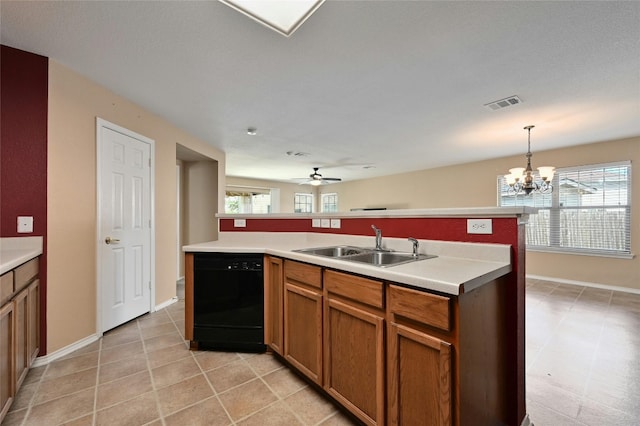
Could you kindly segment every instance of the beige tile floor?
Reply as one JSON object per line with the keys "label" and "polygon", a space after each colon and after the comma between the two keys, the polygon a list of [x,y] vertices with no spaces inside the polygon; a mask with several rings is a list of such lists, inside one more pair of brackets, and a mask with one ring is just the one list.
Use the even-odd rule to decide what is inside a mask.
{"label": "beige tile floor", "polygon": [[352,421],[269,354],[244,354],[220,352],[190,352],[183,339],[184,319],[184,302],[180,301],[165,309],[142,317],[105,334],[102,339],[64,358],[34,369],[28,375],[2,425],[198,425],[353,425]]}
{"label": "beige tile floor", "polygon": [[526,302],[526,359],[527,409],[535,426],[640,426],[640,295],[534,280],[527,281]]}
{"label": "beige tile floor", "polygon": [[[3,425],[317,425],[352,425],[352,421],[270,355],[188,351],[182,337],[184,322],[184,305],[181,301],[163,310],[142,317],[106,334],[101,340],[51,364],[33,369],[27,377]],[[531,420],[537,426],[620,426],[640,425],[640,295],[636,295],[534,280],[527,280],[527,405]]]}

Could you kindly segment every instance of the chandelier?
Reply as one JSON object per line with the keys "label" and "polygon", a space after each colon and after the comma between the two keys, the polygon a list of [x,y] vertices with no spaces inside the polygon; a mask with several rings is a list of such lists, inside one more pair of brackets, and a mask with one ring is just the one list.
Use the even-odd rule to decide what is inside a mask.
{"label": "chandelier", "polygon": [[530,147],[530,131],[536,126],[530,125],[523,128],[528,131],[528,150],[526,156],[527,160],[527,164],[526,168],[513,168],[509,169],[510,174],[504,176],[509,186],[509,195],[517,195],[523,193],[528,195],[535,191],[542,194],[551,193],[553,190],[552,182],[555,172],[555,167],[546,166],[538,168],[539,176],[534,175],[531,165],[531,159],[532,155]]}

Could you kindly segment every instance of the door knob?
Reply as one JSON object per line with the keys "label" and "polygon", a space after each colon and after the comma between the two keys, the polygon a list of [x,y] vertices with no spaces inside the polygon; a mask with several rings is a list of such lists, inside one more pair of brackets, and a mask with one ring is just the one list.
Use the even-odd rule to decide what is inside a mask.
{"label": "door knob", "polygon": [[105,242],[107,244],[116,244],[120,242],[120,240],[118,239],[113,239],[110,237],[106,237]]}

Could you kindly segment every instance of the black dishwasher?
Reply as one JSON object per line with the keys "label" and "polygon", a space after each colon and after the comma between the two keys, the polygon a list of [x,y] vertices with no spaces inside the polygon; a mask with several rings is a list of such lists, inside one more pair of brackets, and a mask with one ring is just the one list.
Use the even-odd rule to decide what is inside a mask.
{"label": "black dishwasher", "polygon": [[242,253],[196,253],[194,257],[194,339],[202,349],[208,349],[245,352],[264,352],[266,348],[264,341],[264,296],[263,255]]}

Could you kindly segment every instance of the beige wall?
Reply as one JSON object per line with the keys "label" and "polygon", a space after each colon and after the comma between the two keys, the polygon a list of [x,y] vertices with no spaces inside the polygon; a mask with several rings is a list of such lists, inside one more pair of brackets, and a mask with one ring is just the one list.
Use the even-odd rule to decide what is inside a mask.
{"label": "beige wall", "polygon": [[[526,165],[524,155],[509,157],[365,180],[346,182],[322,188],[323,192],[338,192],[340,211],[366,207],[411,208],[479,207],[497,205],[497,176],[505,173],[512,167]],[[640,257],[631,260],[589,256],[534,252],[528,251],[527,256],[527,274],[566,280],[625,287],[640,290]],[[566,167],[629,160],[635,165],[640,164],[640,137],[533,153],[532,166],[551,165],[558,167]],[[632,253],[640,254],[640,171],[636,170],[632,174],[632,197],[633,201],[631,247]]]}
{"label": "beige wall", "polygon": [[[218,161],[217,174],[218,188],[224,188],[225,177],[224,154],[145,110],[52,60],[49,64],[48,167],[48,187],[47,191],[48,221],[47,346],[48,354],[96,333],[96,116],[155,140],[155,277],[156,305],[175,297],[177,229],[176,216],[176,142]],[[224,192],[218,189],[217,200],[223,200]]]}
{"label": "beige wall", "polygon": [[193,244],[216,240],[218,231],[218,222],[215,216],[218,211],[217,187],[212,187],[212,183],[217,182],[217,162],[209,161],[199,161],[195,162],[183,162],[183,195],[184,204],[183,233],[184,245]]}

